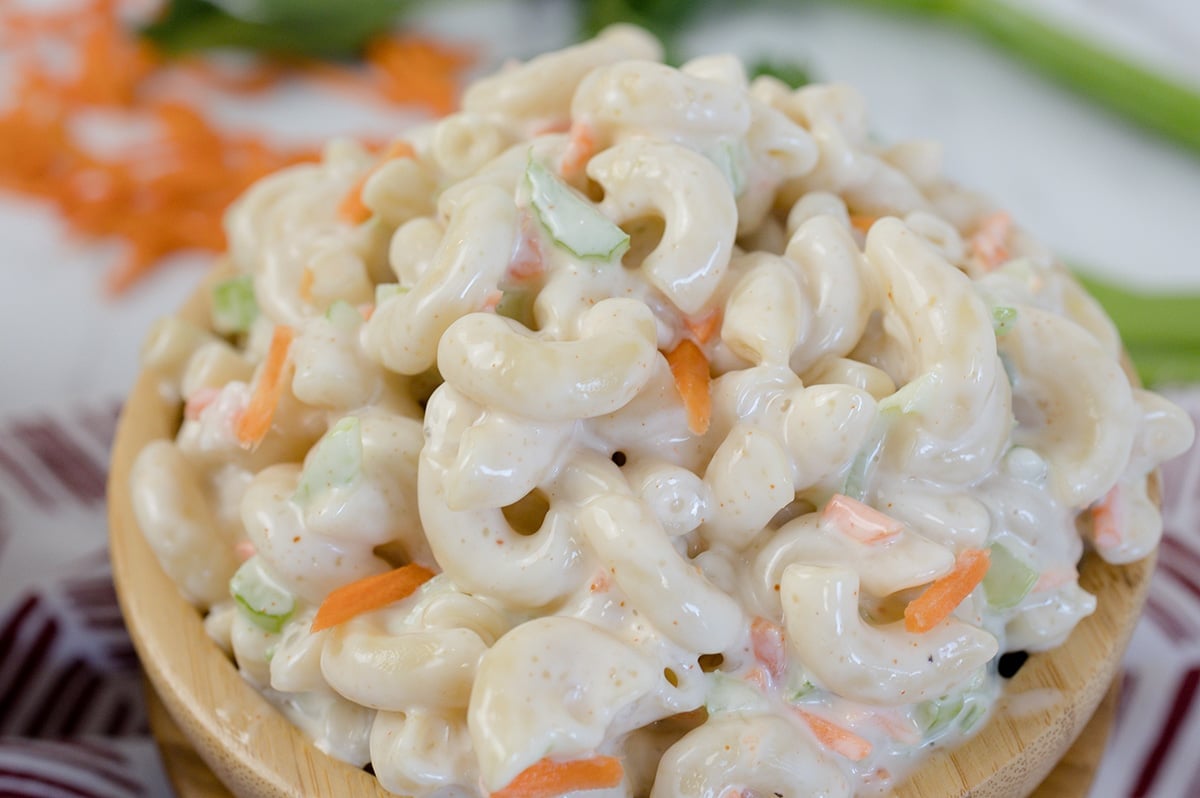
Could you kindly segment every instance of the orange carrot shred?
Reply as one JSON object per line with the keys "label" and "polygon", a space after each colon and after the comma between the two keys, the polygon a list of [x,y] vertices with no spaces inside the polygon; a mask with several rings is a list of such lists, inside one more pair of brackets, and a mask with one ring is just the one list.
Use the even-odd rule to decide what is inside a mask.
{"label": "orange carrot shred", "polygon": [[290,346],[294,337],[293,329],[284,325],[277,325],[274,330],[269,349],[258,378],[257,383],[248,405],[237,421],[235,430],[236,436],[243,447],[252,447],[261,442],[269,430],[275,410],[286,386],[283,376]]}
{"label": "orange carrot shred", "polygon": [[619,759],[609,756],[595,756],[589,758],[562,762],[544,758],[523,771],[507,786],[491,794],[491,798],[554,798],[572,792],[617,787],[624,777],[623,767]]}
{"label": "orange carrot shred", "polygon": [[850,223],[853,228],[865,235],[880,217],[878,216],[862,214],[850,214]]}
{"label": "orange carrot shred", "polygon": [[955,608],[978,586],[985,576],[990,565],[990,555],[988,549],[968,549],[961,552],[952,571],[933,582],[922,595],[908,604],[904,613],[905,630],[915,633],[923,633],[931,630],[951,615]]}
{"label": "orange carrot shred", "polygon": [[399,158],[414,158],[416,154],[412,146],[403,140],[398,140],[391,143],[385,152],[381,163],[363,174],[351,187],[344,196],[339,205],[337,211],[339,219],[353,225],[361,224],[369,219],[373,213],[364,203],[361,196],[365,183],[372,177],[383,163]]}
{"label": "orange carrot shred", "polygon": [[871,743],[860,736],[820,716],[804,710],[793,708],[794,712],[806,723],[823,746],[853,761],[861,761],[869,755],[872,749]]}
{"label": "orange carrot shred", "polygon": [[591,127],[584,122],[577,121],[571,125],[568,144],[560,163],[560,172],[563,177],[569,179],[582,173],[587,163],[595,153],[596,141]]}
{"label": "orange carrot shred", "polygon": [[702,435],[708,431],[711,413],[710,372],[709,363],[701,349],[691,339],[683,339],[666,357],[678,391],[683,400],[687,415],[689,429],[693,434]]}
{"label": "orange carrot shred", "polygon": [[763,666],[773,679],[778,679],[786,673],[787,659],[784,643],[783,630],[779,625],[761,617],[756,617],[752,620],[750,633],[753,652],[756,660]]}
{"label": "orange carrot shred", "polygon": [[684,326],[696,339],[702,345],[708,343],[719,328],[722,320],[722,312],[719,307],[698,318],[684,316]]}
{"label": "orange carrot shred", "polygon": [[305,267],[302,271],[298,286],[298,293],[300,298],[305,302],[311,303],[313,299],[313,295],[312,291],[315,279],[315,273],[309,268]]}
{"label": "orange carrot shred", "polygon": [[1121,517],[1123,513],[1123,503],[1119,485],[1114,485],[1102,500],[1093,506],[1091,513],[1092,521],[1092,540],[1095,546],[1100,549],[1107,549],[1114,548],[1120,545],[1123,539],[1121,528]]}
{"label": "orange carrot shred", "polygon": [[343,623],[361,614],[385,607],[410,595],[436,574],[420,565],[412,563],[390,571],[358,580],[331,591],[320,606],[310,627],[312,632],[320,631]]}
{"label": "orange carrot shred", "polygon": [[986,271],[991,271],[1008,260],[1010,256],[1007,243],[1012,227],[1011,216],[1002,211],[990,214],[982,219],[973,235],[968,239],[972,258]]}

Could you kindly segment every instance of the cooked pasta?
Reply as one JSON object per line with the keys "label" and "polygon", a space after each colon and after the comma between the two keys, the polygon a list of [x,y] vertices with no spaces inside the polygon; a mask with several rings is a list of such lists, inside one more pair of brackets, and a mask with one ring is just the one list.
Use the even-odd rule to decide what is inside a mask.
{"label": "cooked pasta", "polygon": [[977,728],[999,695],[998,655],[1059,646],[1098,601],[1079,586],[1076,568],[1086,546],[1114,564],[1148,556],[1162,532],[1146,475],[1192,442],[1191,422],[1172,404],[1127,382],[1113,326],[1053,259],[1005,216],[942,177],[936,147],[919,141],[884,148],[869,138],[863,101],[845,85],[790,89],[768,77],[749,82],[736,58],[716,55],[671,69],[646,33],[619,26],[588,42],[508,68],[468,89],[460,112],[404,134],[381,160],[348,141],[329,146],[322,164],[295,166],[256,185],[228,213],[233,276],[213,292],[214,333],[173,319],[156,326],[143,355],[168,397],[186,403],[179,435],[142,451],[131,477],[136,516],[165,569],[243,674],[328,752],[374,771],[385,788],[419,797],[485,795],[553,771],[565,796],[859,795],[893,788],[925,750],[958,742]]}

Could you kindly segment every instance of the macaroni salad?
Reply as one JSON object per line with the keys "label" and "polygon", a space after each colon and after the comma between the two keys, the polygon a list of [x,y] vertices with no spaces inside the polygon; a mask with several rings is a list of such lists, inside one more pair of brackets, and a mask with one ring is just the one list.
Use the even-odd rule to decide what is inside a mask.
{"label": "macaroni salad", "polygon": [[244,676],[331,755],[372,769],[385,789],[413,796],[850,796],[892,790],[925,750],[958,742],[981,725],[1000,694],[999,654],[1055,648],[1096,605],[1075,571],[1086,544],[1114,564],[1147,557],[1162,532],[1146,475],[1189,446],[1194,431],[1182,411],[1126,380],[1115,328],[1054,257],[986,201],[944,179],[934,144],[873,142],[859,95],[843,85],[790,88],[720,55],[666,67],[658,43],[637,28],[613,27],[594,40],[508,67],[468,88],[459,112],[405,134],[381,156],[345,140],[330,144],[321,163],[295,166],[259,182],[227,214],[233,276],[213,288],[211,330],[167,318],[149,336],[143,359],[185,409],[178,435],[141,451],[132,478],[136,517],[160,561]]}

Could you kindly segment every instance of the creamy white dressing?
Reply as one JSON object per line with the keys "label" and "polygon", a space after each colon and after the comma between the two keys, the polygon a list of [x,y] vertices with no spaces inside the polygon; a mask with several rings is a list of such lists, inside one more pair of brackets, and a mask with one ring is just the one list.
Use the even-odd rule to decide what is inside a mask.
{"label": "creamy white dressing", "polygon": [[[1127,383],[1111,323],[1037,244],[941,176],[933,151],[917,142],[885,149],[869,141],[862,101],[847,87],[814,86],[794,91],[767,77],[751,83],[732,57],[701,58],[677,70],[655,62],[659,47],[641,31],[616,27],[596,40],[510,68],[467,91],[462,112],[407,135],[416,157],[378,166],[363,191],[373,219],[355,226],[337,218],[339,200],[375,162],[355,145],[332,145],[321,164],[294,167],[255,186],[229,213],[232,263],[253,279],[260,315],[244,336],[227,342],[178,321],[157,327],[144,353],[168,396],[189,404],[177,440],[148,446],[132,473],[135,511],[159,558],[243,672],[326,752],[374,770],[384,788],[424,798],[494,793],[540,761],[612,756],[622,764],[619,782],[571,797],[885,795],[934,747],[954,746],[982,726],[1003,691],[997,655],[1057,647],[1098,600],[1078,586],[1076,567],[1086,544],[1115,564],[1147,556],[1162,530],[1145,488],[1147,472],[1191,443],[1192,425],[1176,407]],[[410,596],[317,633],[309,630],[317,608],[335,588],[412,561],[438,574]],[[1010,578],[976,590],[923,632],[907,628],[905,608],[964,554],[1002,548]],[[263,441],[244,445],[236,424],[252,400],[271,333],[281,323],[294,329],[282,395]],[[250,555],[296,603],[281,631],[265,630],[228,599],[229,576]],[[708,413],[685,405],[668,354],[695,345],[709,368]],[[630,246],[575,255],[552,231],[571,231],[574,243],[614,240],[614,223],[630,235]],[[1015,714],[1052,710],[1057,697],[1038,693],[1005,698]],[[533,159],[542,188],[535,208],[526,169]]]}

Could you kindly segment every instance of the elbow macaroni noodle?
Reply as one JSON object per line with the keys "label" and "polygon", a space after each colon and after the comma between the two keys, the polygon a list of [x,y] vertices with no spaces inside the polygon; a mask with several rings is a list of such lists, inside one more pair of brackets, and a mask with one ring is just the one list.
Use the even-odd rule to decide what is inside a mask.
{"label": "elbow macaroni noodle", "polygon": [[[1147,473],[1191,444],[1192,426],[1174,405],[1127,382],[1113,325],[1053,258],[981,200],[942,178],[937,146],[917,141],[884,148],[870,140],[863,101],[845,85],[792,89],[768,77],[748,82],[741,64],[726,55],[665,67],[658,44],[638,29],[614,27],[594,40],[508,68],[466,90],[462,111],[406,135],[409,153],[381,164],[354,143],[331,144],[321,164],[296,166],[255,185],[228,213],[231,265],[252,278],[258,317],[244,332],[224,338],[176,319],[158,324],[142,353],[168,398],[188,402],[178,437],[143,450],[131,474],[135,515],[161,562],[242,672],[325,750],[358,766],[370,762],[384,788],[423,798],[495,793],[541,759],[619,758],[624,776],[593,796],[850,795],[894,786],[923,750],[959,741],[998,696],[997,654],[1058,646],[1097,601],[1078,585],[1076,567],[1086,545],[1116,564],[1147,556],[1157,543],[1162,523],[1145,490]],[[905,604],[953,568],[962,551],[988,548],[1017,591],[1000,596],[986,583],[923,633],[901,621]],[[411,562],[437,574],[410,596],[315,633],[309,627],[331,590]],[[295,330],[269,432],[252,447],[239,442],[236,422],[253,400],[275,325]],[[229,582],[249,555],[289,610],[256,610]],[[883,519],[880,537],[865,537],[835,509],[849,505]],[[357,184],[371,219],[356,225],[338,218],[339,201]],[[672,352],[685,344],[699,351],[710,373],[683,377]],[[534,185],[531,162],[553,173],[557,196]],[[837,728],[854,746],[831,745],[824,723]]]}

